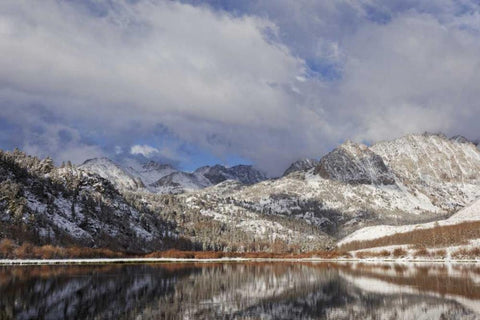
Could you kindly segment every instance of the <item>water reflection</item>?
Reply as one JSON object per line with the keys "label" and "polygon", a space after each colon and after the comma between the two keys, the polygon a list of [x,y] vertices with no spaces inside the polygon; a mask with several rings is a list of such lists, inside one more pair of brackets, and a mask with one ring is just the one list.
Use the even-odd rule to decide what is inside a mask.
{"label": "water reflection", "polygon": [[480,319],[480,268],[473,265],[424,265],[366,264],[232,263],[222,264],[174,264],[83,266],[44,266],[0,267],[0,319]]}

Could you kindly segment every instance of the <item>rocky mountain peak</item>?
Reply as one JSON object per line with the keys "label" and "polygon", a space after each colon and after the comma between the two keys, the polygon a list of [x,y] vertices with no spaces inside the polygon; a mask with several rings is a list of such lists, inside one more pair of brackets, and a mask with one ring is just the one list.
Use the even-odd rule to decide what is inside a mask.
{"label": "rocky mountain peak", "polygon": [[302,171],[306,171],[317,166],[319,164],[319,160],[307,158],[306,158],[295,161],[291,164],[285,171],[282,176],[285,176],[293,172]]}
{"label": "rocky mountain peak", "polygon": [[474,143],[465,137],[461,135],[456,135],[452,137],[451,136],[450,140],[458,143]]}
{"label": "rocky mountain peak", "polygon": [[160,193],[178,194],[183,192],[201,189],[211,185],[209,181],[202,176],[180,171],[176,171],[161,178],[149,186],[153,188],[155,192]]}
{"label": "rocky mountain peak", "polygon": [[168,169],[175,170],[175,169],[172,165],[168,164],[162,164],[155,161],[150,160],[142,165],[142,168],[146,170],[164,170]]}
{"label": "rocky mountain peak", "polygon": [[229,167],[231,173],[235,179],[233,180],[237,180],[244,184],[254,184],[262,181],[267,179],[266,175],[262,172],[254,168],[250,165],[237,165],[230,168]]}
{"label": "rocky mountain peak", "polygon": [[250,165],[238,165],[228,168],[224,166],[218,164],[213,166],[205,166],[199,168],[193,173],[197,175],[201,175],[209,180],[213,186],[214,185],[227,180],[233,180],[238,181],[244,184],[253,184],[265,180],[266,178],[265,174],[254,168]]}
{"label": "rocky mountain peak", "polygon": [[382,184],[387,185],[395,183],[395,176],[383,161],[382,157],[375,153],[363,144],[358,144],[351,141],[347,141],[322,158],[315,169],[315,173],[326,179],[341,181],[341,182],[355,184]]}

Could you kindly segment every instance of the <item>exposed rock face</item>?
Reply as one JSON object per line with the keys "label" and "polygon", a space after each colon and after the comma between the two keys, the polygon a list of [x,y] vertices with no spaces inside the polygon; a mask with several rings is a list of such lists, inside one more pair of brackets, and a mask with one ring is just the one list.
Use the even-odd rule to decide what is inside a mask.
{"label": "exposed rock face", "polygon": [[451,140],[442,135],[430,134],[424,134],[422,135],[408,135],[401,138],[390,141],[379,142],[371,147],[371,150],[382,157],[385,162],[394,172],[399,177],[410,184],[427,184],[432,185],[442,183],[453,183],[476,182],[480,181],[480,153],[474,144],[462,139],[455,139]]}
{"label": "exposed rock face", "polygon": [[248,185],[260,182],[261,181],[266,180],[266,175],[249,165],[239,165],[228,168],[220,165],[202,167],[198,169],[194,172],[196,175],[200,175],[206,178],[210,181],[211,185],[217,184],[226,180],[235,180]]}
{"label": "exposed rock face", "polygon": [[307,159],[302,159],[295,162],[290,165],[285,171],[282,176],[286,176],[291,173],[293,172],[302,171],[306,171],[317,166],[319,164],[319,160],[306,158]]}
{"label": "exposed rock face", "polygon": [[395,183],[395,178],[392,172],[385,164],[382,158],[369,149],[367,146],[348,141],[334,150],[321,159],[319,165],[315,168],[315,172],[324,178],[338,181],[346,183],[359,184],[390,185]]}

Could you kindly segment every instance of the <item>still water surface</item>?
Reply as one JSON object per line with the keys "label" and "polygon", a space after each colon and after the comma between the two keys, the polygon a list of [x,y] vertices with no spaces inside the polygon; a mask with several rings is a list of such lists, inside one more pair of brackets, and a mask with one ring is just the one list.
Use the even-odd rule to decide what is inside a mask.
{"label": "still water surface", "polygon": [[471,265],[415,264],[343,264],[321,263],[274,263],[172,264],[78,266],[0,266],[0,319],[342,319],[480,319],[480,266]]}

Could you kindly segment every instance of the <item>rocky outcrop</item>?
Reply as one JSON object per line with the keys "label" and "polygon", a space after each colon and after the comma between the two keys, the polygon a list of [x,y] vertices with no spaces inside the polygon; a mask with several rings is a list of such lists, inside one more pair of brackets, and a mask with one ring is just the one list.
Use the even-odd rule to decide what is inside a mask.
{"label": "rocky outcrop", "polygon": [[196,170],[194,174],[204,177],[210,181],[211,185],[217,184],[226,180],[231,180],[238,181],[244,184],[250,185],[261,181],[266,180],[266,175],[254,168],[250,165],[238,165],[228,168],[221,165],[217,165],[213,166],[208,166],[202,167]]}
{"label": "rocky outcrop", "polygon": [[322,158],[315,169],[315,173],[327,179],[334,180],[346,183],[357,184],[391,185],[395,183],[395,176],[387,166],[381,157],[373,152],[365,145],[355,143],[348,141]]}
{"label": "rocky outcrop", "polygon": [[286,176],[291,173],[301,171],[306,171],[317,166],[319,164],[319,160],[306,158],[294,162],[286,169],[282,176]]}

